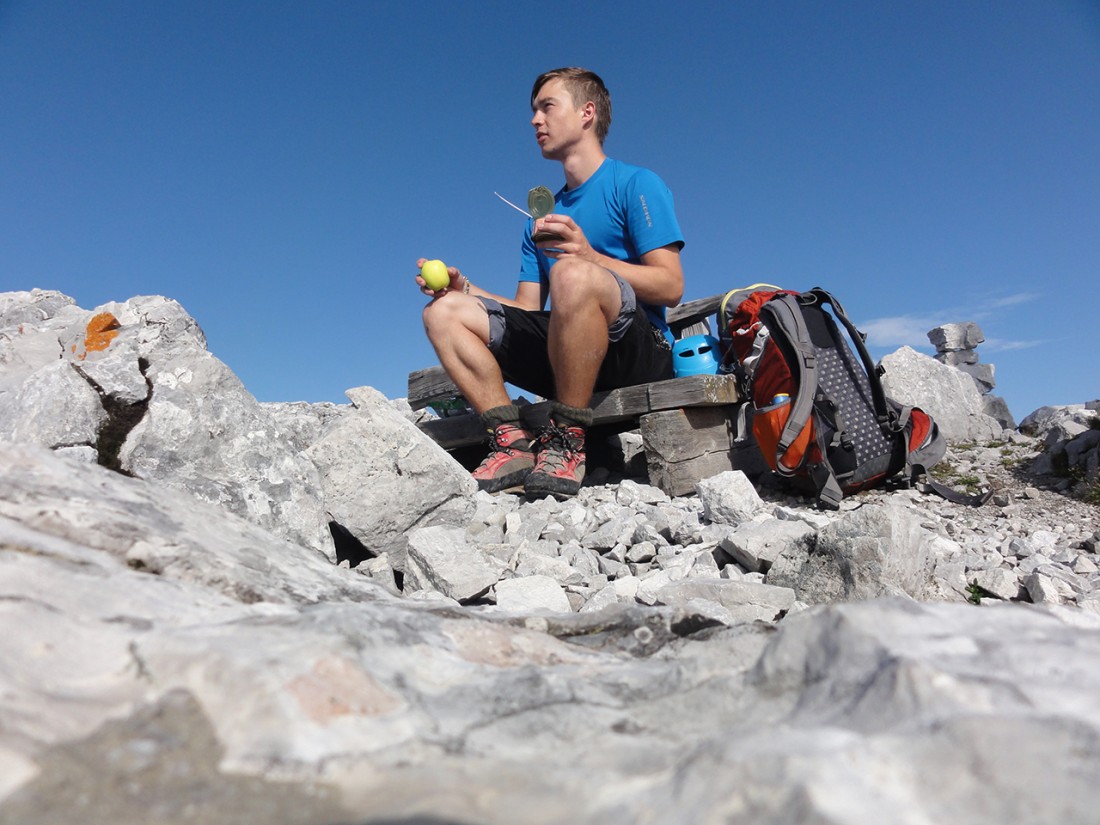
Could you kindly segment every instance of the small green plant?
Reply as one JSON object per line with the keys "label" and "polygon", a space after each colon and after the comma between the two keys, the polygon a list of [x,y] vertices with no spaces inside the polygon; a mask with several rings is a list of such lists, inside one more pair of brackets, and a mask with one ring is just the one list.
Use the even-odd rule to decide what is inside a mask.
{"label": "small green plant", "polygon": [[967,475],[958,477],[956,483],[962,485],[968,493],[975,493],[980,489],[981,479],[975,475]]}
{"label": "small green plant", "polygon": [[948,481],[954,478],[958,474],[953,466],[945,461],[932,467],[928,472],[936,479],[940,481]]}
{"label": "small green plant", "polygon": [[1087,503],[1095,505],[1100,505],[1100,480],[1099,480],[1089,485],[1085,490],[1082,499]]}
{"label": "small green plant", "polygon": [[970,582],[966,589],[968,595],[967,600],[970,604],[980,605],[983,598],[993,596],[978,584],[976,580]]}

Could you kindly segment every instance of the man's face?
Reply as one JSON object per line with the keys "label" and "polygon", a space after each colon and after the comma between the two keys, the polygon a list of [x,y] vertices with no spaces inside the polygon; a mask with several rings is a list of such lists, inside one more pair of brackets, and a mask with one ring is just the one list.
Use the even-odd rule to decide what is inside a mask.
{"label": "man's face", "polygon": [[577,108],[563,80],[556,78],[544,84],[537,94],[534,102],[531,123],[535,130],[536,139],[545,158],[560,160],[571,146],[575,145],[584,135],[583,125],[585,121],[584,108]]}

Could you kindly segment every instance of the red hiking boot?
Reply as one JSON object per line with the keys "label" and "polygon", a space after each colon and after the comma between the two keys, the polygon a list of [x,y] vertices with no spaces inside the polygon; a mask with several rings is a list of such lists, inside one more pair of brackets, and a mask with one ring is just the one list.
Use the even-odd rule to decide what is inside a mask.
{"label": "red hiking boot", "polygon": [[478,483],[479,489],[492,493],[522,484],[534,466],[534,455],[531,448],[531,436],[527,431],[513,424],[500,424],[492,431],[489,442],[490,452],[472,474]]}
{"label": "red hiking boot", "polygon": [[549,495],[562,499],[576,495],[582,484],[585,473],[585,429],[581,427],[560,427],[553,423],[541,432],[537,440],[537,458],[534,468],[527,477],[525,483],[525,492],[528,498],[540,498]]}

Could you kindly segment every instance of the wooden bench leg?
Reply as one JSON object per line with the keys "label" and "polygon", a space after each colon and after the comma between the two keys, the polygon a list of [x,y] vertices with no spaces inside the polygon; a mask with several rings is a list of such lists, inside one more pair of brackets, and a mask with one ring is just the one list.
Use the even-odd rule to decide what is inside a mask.
{"label": "wooden bench leg", "polygon": [[730,406],[687,408],[650,413],[640,417],[640,428],[647,461],[650,483],[673,497],[693,493],[697,481],[731,469],[740,469],[753,479],[768,469],[751,438],[751,418],[747,419],[748,439],[737,443],[738,405]]}

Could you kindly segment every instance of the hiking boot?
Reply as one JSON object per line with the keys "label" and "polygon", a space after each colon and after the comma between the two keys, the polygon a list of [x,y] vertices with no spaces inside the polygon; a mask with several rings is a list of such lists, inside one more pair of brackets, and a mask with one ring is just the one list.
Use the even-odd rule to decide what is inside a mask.
{"label": "hiking boot", "polygon": [[537,458],[534,468],[527,477],[524,485],[527,498],[540,498],[549,495],[562,499],[575,496],[581,487],[585,473],[585,429],[581,427],[561,427],[551,422],[540,434],[537,440]]}
{"label": "hiking boot", "polygon": [[522,484],[532,469],[535,463],[531,447],[531,436],[527,431],[514,424],[500,424],[492,430],[489,442],[490,452],[472,474],[478,485],[480,490],[493,493]]}

